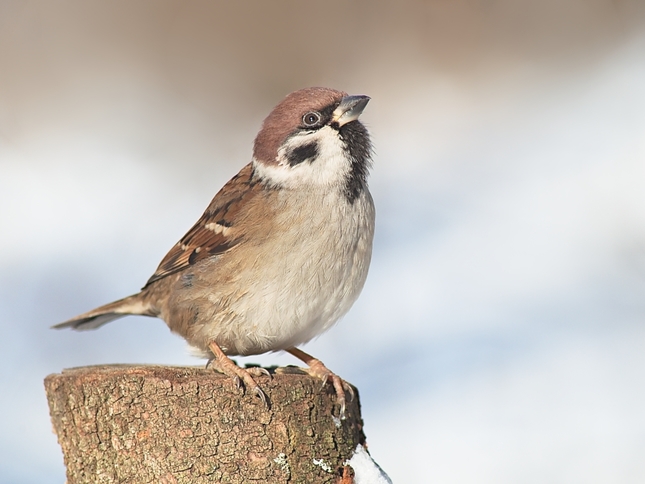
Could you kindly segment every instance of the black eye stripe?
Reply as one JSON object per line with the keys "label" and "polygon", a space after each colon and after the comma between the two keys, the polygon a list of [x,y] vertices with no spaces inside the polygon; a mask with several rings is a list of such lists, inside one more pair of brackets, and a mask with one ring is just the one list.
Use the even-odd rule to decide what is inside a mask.
{"label": "black eye stripe", "polygon": [[324,124],[328,124],[331,119],[331,117],[333,113],[337,106],[337,104],[333,104],[335,105],[331,105],[324,108],[319,111],[320,114],[322,119],[321,123]]}
{"label": "black eye stripe", "polygon": [[309,159],[315,159],[319,153],[318,142],[312,142],[297,147],[292,150],[287,154],[287,158],[290,166],[294,166],[299,164]]}

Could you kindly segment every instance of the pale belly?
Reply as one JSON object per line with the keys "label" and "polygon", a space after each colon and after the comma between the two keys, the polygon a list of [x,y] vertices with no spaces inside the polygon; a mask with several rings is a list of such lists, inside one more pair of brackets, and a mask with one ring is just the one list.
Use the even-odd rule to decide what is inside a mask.
{"label": "pale belly", "polygon": [[223,259],[204,266],[200,272],[205,273],[210,270],[229,271],[232,276],[217,287],[208,287],[204,282],[202,290],[196,290],[200,284],[199,274],[184,299],[178,289],[175,301],[178,310],[190,311],[199,308],[189,324],[174,325],[165,318],[171,328],[185,337],[192,346],[207,353],[208,342],[215,341],[228,355],[249,355],[286,349],[305,343],[328,329],[348,311],[359,295],[366,279],[371,256],[374,220],[374,211],[370,195],[367,193],[346,210],[302,223],[295,216],[285,224],[277,243],[270,241],[246,251],[244,263],[228,263]]}

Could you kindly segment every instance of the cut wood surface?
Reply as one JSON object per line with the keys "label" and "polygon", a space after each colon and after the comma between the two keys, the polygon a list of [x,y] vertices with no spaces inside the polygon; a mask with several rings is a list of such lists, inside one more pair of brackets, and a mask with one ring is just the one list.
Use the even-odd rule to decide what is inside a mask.
{"label": "cut wood surface", "polygon": [[339,483],[343,463],[351,457],[356,446],[364,443],[358,396],[348,402],[345,420],[339,420],[335,393],[331,387],[295,368],[279,368],[273,372],[273,378],[261,377],[257,380],[269,397],[271,408],[267,409],[257,397],[238,389],[230,378],[204,368],[186,367],[110,365],[70,369],[47,377],[45,383],[52,421],[62,449],[67,470],[68,484],[93,483],[242,483],[255,482],[278,483]]}

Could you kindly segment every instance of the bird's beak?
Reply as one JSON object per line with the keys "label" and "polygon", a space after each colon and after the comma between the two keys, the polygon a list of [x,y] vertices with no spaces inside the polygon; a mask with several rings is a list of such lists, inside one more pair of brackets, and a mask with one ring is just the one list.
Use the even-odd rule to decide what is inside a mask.
{"label": "bird's beak", "polygon": [[359,118],[370,99],[370,96],[360,95],[355,95],[353,96],[347,96],[342,98],[340,103],[334,111],[332,115],[332,122],[336,122],[340,127]]}

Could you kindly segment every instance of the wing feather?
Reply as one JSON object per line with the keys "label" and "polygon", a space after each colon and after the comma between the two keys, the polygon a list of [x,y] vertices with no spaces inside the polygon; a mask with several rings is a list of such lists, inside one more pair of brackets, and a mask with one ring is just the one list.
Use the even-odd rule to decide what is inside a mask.
{"label": "wing feather", "polygon": [[260,185],[253,181],[253,172],[252,165],[248,164],[224,186],[215,196],[204,213],[196,223],[168,253],[163,259],[155,272],[147,282],[144,288],[156,281],[169,275],[180,271],[204,259],[215,256],[233,248],[243,240],[243,233],[235,227],[240,215],[248,204],[261,190]]}

